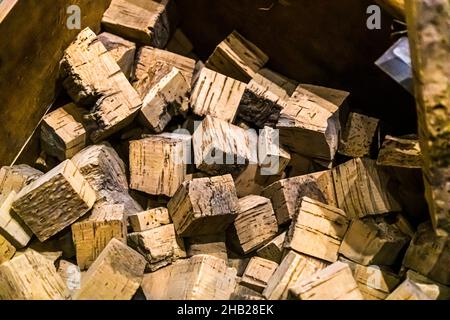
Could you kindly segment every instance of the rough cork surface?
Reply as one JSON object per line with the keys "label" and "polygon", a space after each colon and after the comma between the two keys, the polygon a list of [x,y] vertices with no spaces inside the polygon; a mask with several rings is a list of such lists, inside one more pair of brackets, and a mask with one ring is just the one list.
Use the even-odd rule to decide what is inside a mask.
{"label": "rough cork surface", "polygon": [[449,204],[450,178],[450,54],[450,3],[445,0],[418,0],[405,2],[412,62],[415,78],[415,88],[418,114],[419,136],[423,158],[423,167],[426,195],[434,228],[441,236],[450,233],[450,208]]}
{"label": "rough cork surface", "polygon": [[50,171],[22,189],[17,195],[16,199],[11,207],[33,232],[37,236],[40,241],[44,241],[70,225],[90,210],[93,206],[96,200],[96,196],[95,192],[76,167],[71,160],[66,160]]}
{"label": "rough cork surface", "polygon": [[72,44],[66,49],[61,64],[61,74],[63,79],[63,85],[75,103],[91,108],[90,116],[96,123],[96,127],[90,135],[91,141],[98,142],[108,137],[131,123],[142,105],[142,101],[125,76],[112,56],[98,39],[92,30],[86,28],[80,32]]}
{"label": "rough cork surface", "polygon": [[184,182],[169,202],[167,206],[171,217],[178,235],[185,237],[218,233],[224,230],[233,222],[239,211],[239,205],[233,180],[231,175],[225,175],[208,178],[199,178]]}
{"label": "rough cork surface", "polygon": [[233,31],[229,36],[218,45],[206,62],[206,67],[243,82],[248,83],[254,76],[267,62],[269,58],[266,54],[236,31]]}

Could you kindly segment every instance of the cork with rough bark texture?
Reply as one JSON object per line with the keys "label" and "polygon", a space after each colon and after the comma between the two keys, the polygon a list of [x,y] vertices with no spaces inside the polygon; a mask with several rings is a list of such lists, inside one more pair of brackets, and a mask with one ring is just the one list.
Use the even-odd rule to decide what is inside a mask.
{"label": "cork with rough bark texture", "polygon": [[293,152],[310,157],[328,160],[332,160],[337,152],[340,128],[339,112],[340,108],[336,105],[310,91],[298,86],[281,113],[276,127],[280,130],[280,142]]}
{"label": "cork with rough bark texture", "polygon": [[337,206],[345,211],[349,218],[354,218],[391,212],[396,212],[401,210],[401,206],[391,191],[389,187],[391,179],[383,167],[377,166],[376,161],[371,159],[363,158],[357,158],[346,162],[332,169],[337,202]]}
{"label": "cork with rough bark texture", "polygon": [[191,102],[193,113],[200,116],[204,116],[208,115],[232,123],[235,118],[241,99],[243,96],[246,84],[242,82],[205,67],[202,67],[192,91]]}
{"label": "cork with rough bark texture", "polygon": [[172,133],[164,133],[160,135],[149,135],[140,140],[135,140],[130,142],[129,154],[130,172],[130,188],[144,192],[151,195],[160,195],[173,196],[181,184],[185,180],[187,161],[186,157],[190,152],[190,144],[191,136],[182,134]]}
{"label": "cork with rough bark texture", "polygon": [[169,123],[174,115],[186,115],[189,109],[189,98],[190,86],[185,79],[180,70],[174,68],[150,89],[143,99],[143,105],[139,114],[139,121],[145,126],[158,133],[162,132]]}
{"label": "cork with rough bark texture", "polygon": [[340,262],[335,262],[335,263],[307,278],[291,288],[290,294],[294,299],[305,300],[364,300],[363,296],[360,291],[350,268],[347,264]]}
{"label": "cork with rough bark texture", "polygon": [[148,210],[136,213],[128,216],[129,221],[134,232],[140,232],[152,229],[163,225],[170,224],[170,217],[167,208],[159,207]]}
{"label": "cork with rough bark texture", "polygon": [[0,204],[0,235],[3,235],[15,248],[20,249],[26,246],[29,242],[33,234],[32,232],[18,216],[12,212],[12,205],[17,195],[15,191],[11,191],[7,197]]}
{"label": "cork with rough bark texture", "polygon": [[254,290],[260,294],[266,287],[269,280],[277,268],[278,267],[278,263],[258,257],[252,257],[249,262],[243,274],[241,279],[240,284]]}
{"label": "cork with rough bark texture", "polygon": [[113,238],[88,270],[83,276],[81,282],[81,288],[75,294],[73,300],[130,300],[136,292],[142,282],[146,261],[141,255],[120,241]]}
{"label": "cork with rough bark texture", "polygon": [[179,69],[188,84],[191,85],[195,66],[195,60],[168,51],[146,46],[139,49],[136,55],[132,84],[142,99],[152,88],[156,84],[174,68]]}
{"label": "cork with rough bark texture", "polygon": [[269,280],[267,286],[262,293],[264,297],[269,300],[284,300],[288,298],[289,289],[301,281],[307,278],[328,265],[326,262],[321,260],[291,251],[289,251],[282,261],[277,269]]}
{"label": "cork with rough bark texture", "polygon": [[301,203],[301,198],[305,196],[324,203],[327,204],[336,206],[336,202],[332,175],[330,170],[326,170],[310,174],[280,180],[267,187],[262,191],[261,195],[271,199],[278,222],[281,225],[290,221]]}
{"label": "cork with rough bark texture", "polygon": [[239,211],[235,220],[228,230],[227,239],[232,247],[244,254],[254,251],[262,246],[272,239],[278,233],[278,226],[277,221],[270,199],[255,195],[250,195],[243,198],[239,199]]}
{"label": "cork with rough bark texture", "polygon": [[70,158],[83,149],[88,144],[88,131],[86,121],[82,118],[87,114],[87,110],[77,107],[73,102],[66,105],[55,110],[44,117],[41,127],[41,145],[43,150],[49,155],[57,157],[61,161]]}
{"label": "cork with rough bark texture", "polygon": [[234,221],[239,212],[239,204],[233,180],[231,175],[225,175],[208,178],[199,178],[183,182],[181,186],[169,202],[167,206],[168,209],[178,235],[185,237],[212,234],[225,231],[230,224]]}
{"label": "cork with rough bark texture", "polygon": [[168,267],[159,270],[155,273],[146,274],[142,286],[144,293],[148,299],[167,300],[225,300],[229,299],[234,290],[236,281],[236,269],[228,267],[223,259],[208,255],[196,255],[188,259],[181,260]]}
{"label": "cork with rough bark texture", "polygon": [[103,205],[100,210],[95,210],[89,217],[81,221],[74,223],[71,227],[73,240],[76,250],[77,263],[81,270],[88,269],[95,260],[100,254],[112,238],[118,239],[125,244],[127,240],[126,219],[125,209],[123,204],[115,205]]}
{"label": "cork with rough bark texture", "polygon": [[266,64],[269,59],[267,55],[252,43],[236,31],[233,31],[230,35],[219,44],[206,62],[207,67],[233,78],[243,82],[249,82],[260,69]]}
{"label": "cork with rough bark texture", "polygon": [[425,192],[434,228],[441,236],[450,233],[450,91],[450,29],[450,3],[445,0],[421,0],[413,1],[409,0],[405,2],[412,63],[415,79],[415,89],[418,114],[419,138],[423,159],[423,167],[425,186]]}
{"label": "cork with rough bark texture", "polygon": [[166,44],[169,38],[170,34],[169,18],[166,10],[166,6],[156,1],[138,0],[113,0],[110,6],[103,15],[102,22],[102,26],[105,30],[141,44],[154,46],[162,49]]}
{"label": "cork with rough bark texture", "polygon": [[124,204],[127,214],[143,211],[141,207],[129,194],[128,183],[125,171],[125,164],[114,149],[107,143],[103,143],[96,145],[92,145],[84,149],[75,155],[72,159],[73,163],[77,166],[81,173],[93,188],[97,196],[97,200],[96,207],[100,207],[104,204]]}
{"label": "cork with rough bark texture", "polygon": [[144,256],[148,263],[148,269],[152,272],[167,265],[180,258],[186,258],[186,252],[183,239],[180,239],[176,234],[173,224],[168,224],[145,231],[130,233],[128,236],[129,245],[134,248]]}
{"label": "cork with rough bark texture", "polygon": [[119,66],[127,78],[130,78],[133,67],[136,50],[136,44],[123,38],[113,34],[107,32],[103,32],[97,36],[98,38],[103,44],[108,51],[112,56]]}
{"label": "cork with rough bark texture", "polygon": [[0,234],[0,264],[10,260],[14,255],[16,251],[16,248],[4,237]]}
{"label": "cork with rough bark texture", "polygon": [[95,192],[71,160],[66,160],[50,171],[22,189],[17,195],[16,200],[12,203],[12,208],[32,231],[37,236],[40,241],[44,241],[70,225],[90,210],[93,206],[96,200],[96,196]]}
{"label": "cork with rough bark texture", "polygon": [[91,108],[90,117],[96,124],[89,138],[97,143],[130,124],[141,107],[143,103],[129,82],[112,56],[98,39],[92,30],[86,28],[80,32],[72,44],[66,49],[61,64],[61,72],[63,80],[63,85],[69,95],[77,105],[84,106]]}
{"label": "cork with rough bark texture", "polygon": [[4,198],[8,197],[11,191],[19,192],[24,186],[32,182],[44,174],[42,172],[22,163],[21,165],[5,166],[1,167],[0,172],[0,200]]}
{"label": "cork with rough bark texture", "polygon": [[53,262],[37,252],[33,250],[28,250],[23,254],[18,256],[7,262],[0,264],[0,300],[64,300],[69,297],[68,289],[60,276],[57,272]]}
{"label": "cork with rough bark texture", "polygon": [[422,168],[422,156],[419,142],[417,138],[403,137],[392,137],[394,136],[386,136],[378,155],[377,161],[377,165],[398,167],[405,168]]}
{"label": "cork with rough bark texture", "polygon": [[349,219],[346,217],[345,212],[337,208],[303,196],[298,212],[294,216],[284,244],[285,248],[293,250],[330,262],[337,261],[339,248],[349,225]]}
{"label": "cork with rough bark texture", "polygon": [[408,268],[416,271],[431,279],[448,286],[450,285],[450,275],[449,271],[450,259],[450,236],[437,236],[429,223],[425,223],[420,225],[407,250],[403,261],[403,265]]}
{"label": "cork with rough bark texture", "polygon": [[353,219],[339,249],[339,253],[349,259],[360,264],[367,265],[373,264],[380,265],[393,265],[402,251],[410,241],[410,237],[402,233],[397,226],[391,224],[382,216],[377,217],[369,217],[362,219]]}
{"label": "cork with rough bark texture", "polygon": [[267,83],[271,81],[264,78],[257,73],[255,76],[247,85],[239,105],[238,113],[238,117],[249,123],[253,124],[260,128],[266,126],[275,127],[281,112],[287,105],[287,100],[283,97],[278,96],[276,92],[271,91],[271,88],[275,86],[275,84]]}
{"label": "cork with rough bark texture", "polygon": [[284,244],[286,235],[287,232],[282,232],[284,233],[279,234],[265,245],[256,251],[257,256],[269,260],[279,263],[281,262],[284,248]]}
{"label": "cork with rough bark texture", "polygon": [[338,150],[339,153],[347,156],[356,158],[370,155],[371,147],[377,132],[377,130],[379,123],[379,119],[378,119],[361,114],[353,112],[350,113],[345,126],[342,132]]}

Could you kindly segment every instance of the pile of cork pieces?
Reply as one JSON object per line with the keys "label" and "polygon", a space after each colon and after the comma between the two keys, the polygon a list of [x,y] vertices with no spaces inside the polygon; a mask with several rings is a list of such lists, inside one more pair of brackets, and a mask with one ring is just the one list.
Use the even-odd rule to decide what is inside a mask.
{"label": "pile of cork pieces", "polygon": [[97,35],[89,28],[82,30],[66,50],[60,65],[63,88],[73,102],[50,111],[43,120],[40,129],[42,154],[33,166],[25,165],[3,166],[0,173],[0,299],[350,299],[450,299],[450,238],[436,234],[428,217],[421,179],[421,154],[417,138],[411,135],[398,137],[387,135],[380,120],[355,112],[348,112],[348,92],[312,85],[300,84],[264,67],[269,57],[236,30],[219,44],[205,63],[198,59],[189,40],[173,21],[175,9],[173,2],[113,0],[102,19],[103,32]]}

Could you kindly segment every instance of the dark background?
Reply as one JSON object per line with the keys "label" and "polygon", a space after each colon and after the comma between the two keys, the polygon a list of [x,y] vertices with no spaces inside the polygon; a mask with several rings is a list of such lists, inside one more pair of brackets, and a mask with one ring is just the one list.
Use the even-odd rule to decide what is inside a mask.
{"label": "dark background", "polygon": [[[364,0],[286,0],[290,5],[284,5],[277,0],[176,0],[181,28],[191,40],[199,57],[205,61],[218,43],[235,29],[270,56],[268,67],[300,82],[327,86],[351,92],[349,103],[352,110],[360,110],[366,114],[380,118],[385,122],[390,133],[397,135],[417,132],[416,117],[414,100],[412,96],[375,66],[374,62],[396,41],[391,36],[392,19],[387,12],[382,11],[382,30],[369,30],[365,25],[369,16],[366,12],[368,6],[375,2]],[[272,7],[269,11],[260,9]]]}

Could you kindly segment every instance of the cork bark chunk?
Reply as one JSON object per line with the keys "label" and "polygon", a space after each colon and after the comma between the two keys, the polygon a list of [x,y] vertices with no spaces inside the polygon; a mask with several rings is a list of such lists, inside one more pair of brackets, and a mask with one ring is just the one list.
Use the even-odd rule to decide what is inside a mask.
{"label": "cork bark chunk", "polygon": [[340,254],[353,261],[363,265],[368,265],[372,264],[389,266],[395,263],[399,255],[411,239],[407,235],[403,234],[396,226],[390,224],[382,217],[368,217],[362,220],[356,219],[352,221],[339,249]]}
{"label": "cork bark chunk", "polygon": [[103,15],[102,22],[102,27],[107,31],[143,45],[151,45],[162,49],[166,44],[170,35],[170,30],[169,19],[166,6],[156,1],[140,0],[113,0],[110,6]]}
{"label": "cork bark chunk", "polygon": [[391,179],[383,167],[377,166],[375,160],[363,158],[356,158],[342,164],[332,169],[338,207],[344,210],[349,218],[359,218],[370,215],[401,211],[401,206],[391,192],[389,187]]}
{"label": "cork bark chunk", "polygon": [[0,234],[0,264],[10,260],[14,255],[16,251],[16,248],[4,237]]}
{"label": "cork bark chunk", "polygon": [[163,225],[170,224],[170,217],[167,208],[161,207],[152,209],[133,214],[128,216],[131,226],[134,232],[140,232],[149,230]]}
{"label": "cork bark chunk", "polygon": [[49,155],[54,156],[61,161],[72,157],[86,146],[88,142],[88,122],[84,117],[88,114],[87,110],[77,107],[74,103],[70,103],[55,110],[44,117],[41,127],[41,145],[43,150]]}
{"label": "cork bark chunk", "polygon": [[226,244],[225,240],[225,233],[219,233],[215,234],[185,238],[186,243],[188,248],[187,253],[188,257],[191,257],[195,255],[204,254],[210,255],[225,260],[223,261],[228,261],[228,257]]}
{"label": "cork bark chunk", "polygon": [[132,84],[142,99],[146,96],[149,91],[164,77],[171,72],[172,68],[177,68],[182,74],[189,85],[191,85],[195,66],[195,60],[184,56],[167,51],[151,47],[146,46],[139,49],[136,55]]}
{"label": "cork bark chunk", "polygon": [[308,84],[301,83],[300,87],[310,92],[341,108],[345,106],[347,98],[349,97],[350,93],[346,91],[336,89],[320,86]]}
{"label": "cork bark chunk", "polygon": [[186,258],[186,252],[183,239],[180,239],[176,234],[173,224],[168,224],[145,231],[132,233],[128,235],[128,241],[131,247],[135,248],[139,252],[145,257],[148,263],[148,269],[152,272],[167,265],[180,258]]}
{"label": "cork bark chunk", "polygon": [[419,225],[418,229],[408,248],[403,261],[403,265],[408,268],[416,271],[433,280],[441,283],[450,287],[450,275],[449,271],[450,255],[450,237],[446,236],[440,236],[436,235],[430,224],[426,223]]}
{"label": "cork bark chunk", "polygon": [[401,281],[401,278],[396,274],[386,268],[387,267],[374,265],[364,266],[353,262],[342,257],[338,260],[349,265],[352,270],[355,279],[358,285],[358,287],[365,300],[384,300],[398,285]]}
{"label": "cork bark chunk", "polygon": [[143,105],[139,115],[139,119],[143,125],[158,133],[162,132],[171,120],[173,116],[180,115],[186,115],[189,108],[189,100],[190,84],[187,83],[180,70],[172,67],[172,70],[150,89],[143,99]]}
{"label": "cork bark chunk", "polygon": [[95,207],[98,208],[105,204],[124,204],[126,213],[128,214],[135,213],[142,211],[141,207],[129,194],[128,183],[125,171],[125,164],[114,149],[107,143],[104,143],[96,145],[92,145],[84,149],[75,155],[72,159],[73,163],[77,166],[81,173],[93,188],[96,194],[98,200]]}
{"label": "cork bark chunk", "polygon": [[185,180],[187,161],[186,157],[190,152],[190,146],[191,136],[187,135],[172,133],[165,133],[161,135],[148,135],[144,139],[131,141],[129,151],[130,173],[130,188],[136,190],[142,191],[151,195],[160,195],[173,196],[181,184]]}
{"label": "cork bark chunk", "polygon": [[293,251],[289,251],[282,261],[277,269],[269,280],[267,286],[262,293],[264,297],[269,300],[286,300],[288,297],[289,289],[301,281],[307,278],[327,266],[327,263],[318,259],[304,255],[296,253]]}
{"label": "cork bark chunk", "polygon": [[424,293],[432,299],[437,300],[450,300],[450,286],[445,286],[409,269],[406,274],[407,279],[408,279],[418,286]]}
{"label": "cork bark chunk", "polygon": [[227,239],[232,247],[236,249],[243,254],[247,254],[261,247],[273,238],[278,233],[278,227],[277,220],[274,213],[270,199],[255,195],[250,195],[238,200],[239,212],[234,222],[230,227],[227,234]]}
{"label": "cork bark chunk", "polygon": [[258,257],[252,257],[249,262],[240,282],[240,284],[254,290],[261,294],[266,287],[269,280],[279,265],[275,262]]}
{"label": "cork bark chunk", "polygon": [[449,204],[450,178],[450,56],[450,41],[447,41],[450,37],[450,3],[445,0],[419,0],[415,1],[405,1],[406,14],[413,72],[418,115],[418,128],[420,145],[423,156],[423,168],[425,187],[425,194],[434,228],[438,234],[444,236],[450,234],[450,208]]}
{"label": "cork bark chunk", "polygon": [[30,241],[33,234],[32,232],[25,224],[12,210],[12,205],[17,195],[15,191],[11,191],[7,197],[3,201],[0,206],[0,235],[4,236],[15,248],[20,249],[26,246]]}
{"label": "cork bark chunk", "polygon": [[199,178],[183,182],[181,186],[169,202],[167,206],[170,215],[174,224],[177,234],[183,237],[197,236],[217,233],[225,231],[234,220],[238,214],[239,210],[239,204],[235,189],[234,183],[231,175],[226,175],[207,178]]}
{"label": "cork bark chunk", "polygon": [[143,280],[141,286],[143,292],[147,300],[167,300],[167,292],[170,285],[171,278],[173,273],[172,271],[176,263],[183,263],[183,260],[178,260],[172,264],[164,267],[153,272],[144,274]]}
{"label": "cork bark chunk", "polygon": [[98,39],[92,30],[86,28],[80,32],[72,44],[66,49],[61,64],[61,72],[63,80],[63,85],[69,95],[77,105],[91,107],[90,116],[96,123],[96,127],[90,135],[90,139],[95,142],[100,141],[130,124],[141,107],[143,103],[129,82],[112,56]]}
{"label": "cork bark chunk", "polygon": [[112,238],[117,239],[126,244],[127,240],[127,230],[125,208],[123,204],[105,205],[99,210],[95,210],[87,219],[74,223],[71,227],[73,239],[76,250],[77,263],[80,269],[84,270],[88,269],[103,250]]}
{"label": "cork bark chunk", "polygon": [[22,189],[17,195],[16,200],[12,203],[12,208],[32,231],[37,236],[40,241],[45,241],[77,220],[90,210],[93,206],[96,200],[96,196],[95,192],[71,160],[66,160],[50,171]]}
{"label": "cork bark chunk", "polygon": [[280,180],[269,186],[262,191],[261,195],[271,199],[278,222],[279,225],[283,225],[287,223],[291,220],[300,204],[302,197],[306,196],[310,198],[336,207],[336,202],[332,175],[330,170],[326,170],[311,174]]}
{"label": "cork bark chunk", "polygon": [[248,83],[246,87],[239,105],[238,113],[238,117],[249,123],[253,124],[257,127],[262,128],[265,126],[275,127],[280,116],[280,112],[287,106],[287,100],[283,97],[278,96],[277,93],[271,91],[271,88],[275,86],[274,84],[267,84],[271,80],[263,79],[261,76],[255,75],[255,78]]}
{"label": "cork bark chunk", "polygon": [[269,59],[266,54],[236,31],[233,31],[229,36],[218,45],[206,62],[207,67],[240,81],[248,83],[261,68],[266,64]]}
{"label": "cork bark chunk", "polygon": [[281,262],[286,234],[288,232],[283,232],[274,238],[265,245],[256,251],[257,256],[269,260],[279,263]]}
{"label": "cork bark chunk", "polygon": [[347,264],[340,262],[336,262],[304,280],[297,285],[292,287],[290,292],[292,298],[302,300],[364,300],[364,299],[353,276],[351,269]]}
{"label": "cork bark chunk", "polygon": [[339,107],[319,96],[299,86],[298,86],[281,113],[276,127],[280,130],[280,142],[293,152],[307,156],[327,160],[332,160],[337,152],[339,139],[339,134],[341,125],[339,115]]}
{"label": "cork bark chunk", "polygon": [[258,164],[257,151],[258,137],[256,133],[251,131],[247,131],[239,127],[232,125],[225,121],[209,116],[208,115],[196,129],[193,135],[194,159],[196,166],[198,169],[211,175],[221,175],[229,173],[236,177],[245,170],[248,164]]}
{"label": "cork bark chunk", "polygon": [[208,255],[196,255],[188,259],[180,260],[175,263],[167,270],[163,269],[159,270],[159,274],[149,274],[145,276],[142,287],[147,298],[171,300],[228,300],[233,292],[235,287],[236,280],[236,269],[228,267],[223,259]]}
{"label": "cork bark chunk", "polygon": [[112,56],[119,66],[124,74],[128,79],[131,77],[131,73],[133,69],[134,61],[136,50],[136,44],[130,41],[124,39],[118,36],[107,32],[103,32],[97,36],[107,50]]}
{"label": "cork bark chunk", "polygon": [[199,116],[204,116],[208,115],[229,122],[233,122],[235,118],[240,102],[246,88],[246,84],[237,80],[205,67],[201,69],[192,91],[191,102],[193,113]]}
{"label": "cork bark chunk", "polygon": [[20,256],[15,257],[11,260],[0,265],[0,300],[64,300],[70,296],[67,288],[57,271],[52,261],[48,260],[47,258],[33,250],[29,250]]}
{"label": "cork bark chunk", "polygon": [[379,124],[379,119],[378,119],[361,114],[352,112],[350,113],[348,118],[340,140],[338,152],[344,155],[355,158],[369,156],[374,139],[376,135]]}
{"label": "cork bark chunk", "polygon": [[146,261],[141,255],[118,240],[113,238],[108,244],[83,277],[82,276],[81,287],[75,294],[73,300],[130,300],[136,292],[142,282]]}
{"label": "cork bark chunk", "polygon": [[282,75],[270,69],[266,68],[261,68],[258,72],[253,78],[256,81],[261,85],[278,96],[283,100],[288,101],[290,97],[295,91],[298,85],[297,82]]}
{"label": "cork bark chunk", "polygon": [[387,300],[433,300],[423,292],[420,288],[420,287],[410,280],[407,279],[398,286],[396,290],[389,295],[386,299]]}
{"label": "cork bark chunk", "polygon": [[339,248],[349,225],[349,221],[346,216],[344,211],[303,196],[298,212],[294,217],[289,230],[284,244],[285,248],[289,249],[331,262],[337,261]]}
{"label": "cork bark chunk", "polygon": [[17,193],[25,186],[29,184],[44,174],[42,172],[22,163],[21,165],[5,166],[1,167],[0,172],[0,201],[5,198],[8,197],[12,190]]}
{"label": "cork bark chunk", "polygon": [[392,137],[394,136],[386,136],[378,155],[377,161],[377,165],[386,166],[390,166],[404,168],[422,168],[422,156],[419,141],[415,139],[407,137]]}

